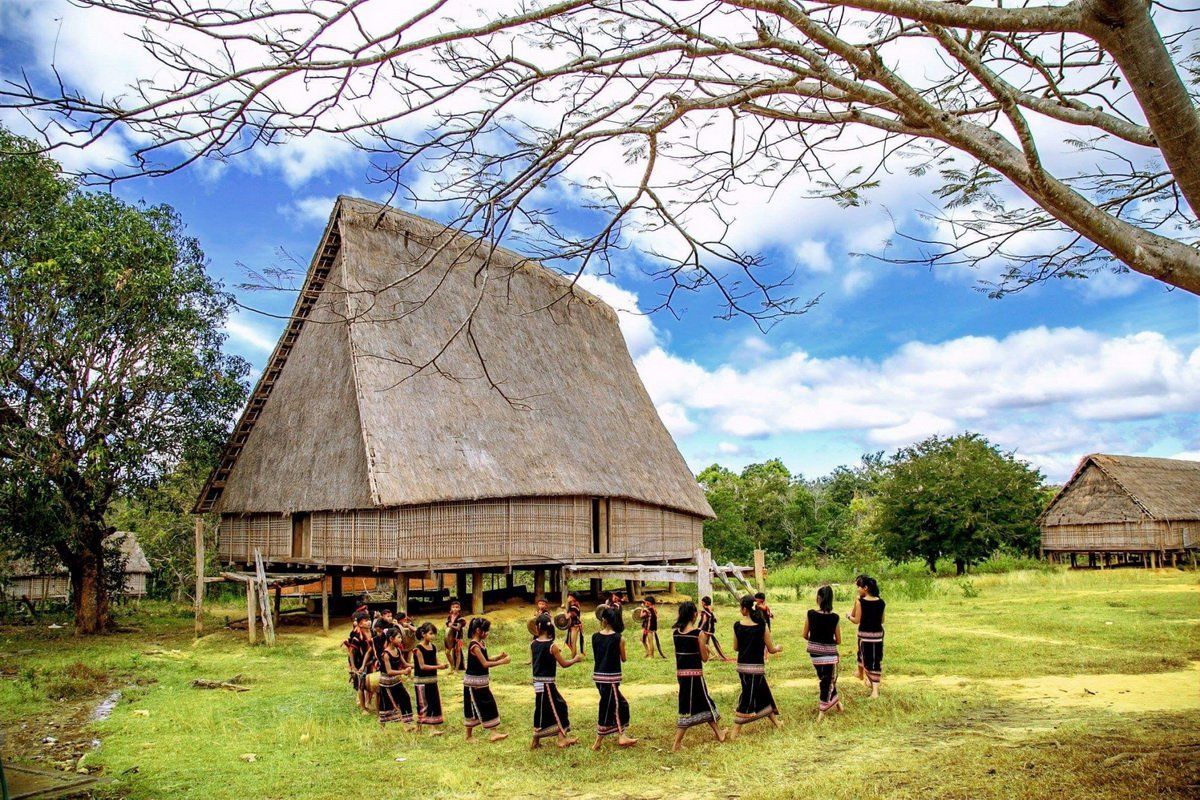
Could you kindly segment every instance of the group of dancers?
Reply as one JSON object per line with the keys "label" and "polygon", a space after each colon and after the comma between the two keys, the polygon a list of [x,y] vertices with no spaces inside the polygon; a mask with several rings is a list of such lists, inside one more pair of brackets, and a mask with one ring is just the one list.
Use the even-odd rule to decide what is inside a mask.
{"label": "group of dancers", "polygon": [[[429,622],[416,626],[404,612],[383,611],[375,618],[362,606],[352,615],[353,627],[345,642],[351,683],[364,713],[376,709],[381,724],[400,722],[407,730],[427,729],[431,735],[440,736],[444,719],[438,681],[441,670],[463,671],[463,718],[468,740],[482,726],[492,743],[508,737],[500,729],[500,712],[490,686],[490,669],[512,662],[505,651],[490,657],[486,646],[492,623],[482,615],[467,621],[458,602],[452,601],[445,628],[445,662],[438,659],[436,626]],[[716,616],[709,597],[680,604],[672,632],[678,687],[678,715],[673,751],[678,751],[689,728],[707,724],[717,742],[735,739],[745,725],[764,718],[782,728],[779,711],[768,683],[766,665],[769,657],[782,651],[771,635],[772,613],[762,594],[740,598],[740,619],[732,625],[734,658],[725,655],[716,636]],[[557,672],[580,663],[586,656],[581,608],[574,595],[569,595],[565,613],[554,618],[545,599],[539,599],[537,616],[529,622],[534,703],[532,748],[540,747],[544,739],[554,739],[560,748],[574,745],[568,706],[557,686]],[[638,740],[630,734],[630,704],[621,691],[622,664],[627,660],[622,592],[611,592],[595,612],[601,627],[591,637],[594,682],[599,695],[594,750],[613,736],[618,746],[633,746]],[[819,587],[802,631],[818,680],[818,720],[831,710],[844,711],[837,685],[841,636],[839,615],[833,611],[833,588],[827,584]],[[878,696],[882,673],[884,605],[876,579],[863,575],[856,578],[857,597],[847,619],[858,626],[857,674],[874,698]],[[722,661],[735,661],[741,687],[731,731],[719,727],[721,716],[705,682],[704,664],[714,656]],[[634,614],[641,625],[641,640],[647,657],[662,656],[656,602],[648,596]],[[565,648],[556,641],[556,629],[565,629]]]}

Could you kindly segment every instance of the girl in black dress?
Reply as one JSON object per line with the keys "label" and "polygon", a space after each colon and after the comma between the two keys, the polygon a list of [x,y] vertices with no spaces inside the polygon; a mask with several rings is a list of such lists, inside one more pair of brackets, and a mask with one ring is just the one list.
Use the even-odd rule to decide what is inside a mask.
{"label": "girl in black dress", "polygon": [[838,615],[833,612],[833,590],[827,583],[818,588],[816,596],[817,608],[808,610],[802,636],[808,641],[807,650],[817,674],[819,683],[819,706],[818,721],[823,720],[825,712],[836,707],[839,712],[844,711],[837,692],[837,676],[839,660],[838,646],[841,641]]}
{"label": "girl in black dress", "polygon": [[463,669],[463,646],[464,630],[466,626],[466,620],[463,616],[461,604],[458,600],[452,600],[446,620],[446,631],[445,640],[446,654],[450,670],[455,671]]}
{"label": "girl in black dress", "polygon": [[618,734],[618,746],[632,746],[637,740],[627,734],[630,719],[629,704],[620,691],[620,683],[622,679],[622,664],[626,659],[625,641],[613,628],[616,617],[616,610],[607,607],[600,610],[601,629],[592,636],[594,663],[593,679],[599,693],[597,736],[592,750],[599,750],[605,736]]}
{"label": "girl in black dress", "polygon": [[537,636],[531,643],[532,673],[535,695],[532,749],[540,747],[542,738],[557,737],[558,747],[566,747],[576,744],[578,740],[570,735],[570,724],[567,705],[556,685],[557,666],[567,668],[581,661],[583,655],[577,655],[569,660],[563,657],[560,647],[554,640],[554,626],[550,614],[540,614],[535,621]]}
{"label": "girl in black dress", "polygon": [[436,727],[444,723],[437,675],[440,670],[448,669],[449,665],[445,663],[438,663],[436,647],[434,640],[437,630],[433,624],[426,622],[417,629],[419,645],[414,649],[413,680],[417,702],[417,724],[429,726],[431,736],[440,736],[444,733]]}
{"label": "girl in black dress", "polygon": [[386,629],[383,635],[385,644],[380,655],[380,668],[381,676],[378,694],[378,712],[381,725],[399,721],[403,724],[406,730],[415,730],[412,701],[409,694],[402,682],[405,676],[412,672],[411,665],[401,647],[401,630],[398,626]]}
{"label": "girl in black dress", "polygon": [[717,741],[724,742],[725,734],[717,724],[720,716],[708,691],[704,677],[703,664],[709,659],[708,636],[697,624],[698,611],[694,603],[688,601],[680,604],[677,621],[673,628],[673,640],[676,660],[678,687],[678,721],[672,752],[678,752],[688,728],[705,723],[711,728]]}
{"label": "girl in black dress", "polygon": [[372,624],[370,615],[365,606],[360,606],[352,616],[352,630],[343,644],[348,654],[349,681],[356,693],[356,702],[362,713],[369,714],[372,699],[366,676],[377,668],[377,660],[372,632]]}
{"label": "girl in black dress", "polygon": [[717,619],[713,610],[711,597],[706,596],[701,599],[701,605],[699,611],[699,626],[701,631],[706,634],[707,639],[715,649],[720,659],[727,662],[733,660],[725,655],[716,636]]}
{"label": "girl in black dress", "polygon": [[471,739],[475,727],[480,726],[492,732],[488,741],[495,742],[506,739],[508,734],[497,731],[500,722],[499,710],[490,687],[490,668],[511,663],[507,653],[501,652],[496,659],[489,659],[485,645],[491,626],[491,622],[482,616],[471,619],[463,687],[464,722],[466,728],[466,738]]}
{"label": "girl in black dress", "polygon": [[571,592],[568,596],[566,613],[568,620],[568,625],[566,637],[566,643],[573,656],[577,653],[585,653],[584,638],[584,631],[581,608],[578,598]]}
{"label": "girl in black dress", "polygon": [[735,716],[735,723],[729,739],[735,739],[740,733],[743,725],[765,717],[777,728],[783,727],[778,717],[778,710],[766,679],[765,668],[765,653],[775,654],[782,651],[782,647],[775,645],[761,613],[757,607],[753,596],[747,595],[741,599],[740,606],[742,620],[734,623],[734,647],[737,652],[737,668],[741,685],[741,690]]}
{"label": "girl in black dress", "polygon": [[877,581],[871,577],[863,576],[858,583],[859,596],[848,618],[853,623],[858,625],[858,676],[871,691],[870,698],[878,698],[882,674],[885,602],[880,596]]}

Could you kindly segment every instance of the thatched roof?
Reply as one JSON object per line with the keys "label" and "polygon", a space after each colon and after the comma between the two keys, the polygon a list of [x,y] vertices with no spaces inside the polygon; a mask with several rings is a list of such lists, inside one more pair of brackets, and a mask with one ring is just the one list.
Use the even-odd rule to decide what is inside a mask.
{"label": "thatched roof", "polygon": [[[1162,521],[1187,520],[1200,520],[1200,462],[1174,459],[1098,454],[1084,456],[1071,477],[1042,516],[1042,524],[1069,524],[1076,522],[1128,521],[1139,516]],[[1085,502],[1075,496],[1081,493],[1089,494]]]}
{"label": "thatched roof", "polygon": [[702,491],[661,420],[636,371],[611,308],[555,272],[507,250],[492,249],[477,239],[447,232],[440,224],[362,200],[342,197],[335,206],[289,326],[196,509],[230,513],[332,510],[517,496],[593,495],[631,498],[704,516],[713,514]]}
{"label": "thatched roof", "polygon": [[[111,534],[106,540],[106,544],[118,544],[125,563],[125,574],[150,573],[151,568],[134,532],[118,531]],[[41,575],[67,574],[67,567],[57,560],[50,567],[39,569],[31,560],[21,559],[11,559],[2,572],[9,578],[27,577]]]}

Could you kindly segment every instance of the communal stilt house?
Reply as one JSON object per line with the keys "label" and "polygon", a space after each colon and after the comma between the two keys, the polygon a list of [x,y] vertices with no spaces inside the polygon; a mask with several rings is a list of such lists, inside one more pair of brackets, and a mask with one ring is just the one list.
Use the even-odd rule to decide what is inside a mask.
{"label": "communal stilt house", "polygon": [[1075,563],[1082,554],[1093,564],[1134,561],[1147,566],[1173,564],[1185,556],[1193,558],[1200,545],[1200,462],[1173,459],[1096,454],[1086,456],[1041,517],[1042,551],[1054,560],[1065,556]]}
{"label": "communal stilt house", "polygon": [[196,505],[196,513],[219,513],[219,553],[227,565],[252,565],[256,549],[272,571],[405,577],[450,572],[460,573],[554,568],[569,563],[674,562],[693,559],[710,506],[639,379],[612,308],[559,274],[531,260],[418,217],[362,200],[338,199],[285,330]]}

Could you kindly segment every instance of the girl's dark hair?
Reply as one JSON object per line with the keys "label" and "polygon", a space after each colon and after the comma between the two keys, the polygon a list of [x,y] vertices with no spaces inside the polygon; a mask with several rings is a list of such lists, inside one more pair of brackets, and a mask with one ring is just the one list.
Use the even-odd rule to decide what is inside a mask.
{"label": "girl's dark hair", "polygon": [[555,632],[552,616],[547,613],[539,615],[536,619],[536,624],[539,636],[548,632],[553,640]]}
{"label": "girl's dark hair", "polygon": [[363,610],[358,610],[353,613],[352,617],[352,621],[355,623],[365,620],[370,620],[370,615],[367,611]]}
{"label": "girl's dark hair", "polygon": [[401,630],[398,626],[393,627],[384,628],[383,635],[386,642],[391,642],[400,636]]}
{"label": "girl's dark hair", "polygon": [[740,607],[748,612],[748,615],[752,621],[758,624],[764,624],[764,618],[761,612],[756,606],[755,596],[750,595],[744,595],[740,601]]}
{"label": "girl's dark hair", "polygon": [[754,600],[766,601],[766,596],[764,592],[759,592],[754,594]]}
{"label": "girl's dark hair", "polygon": [[864,581],[870,577],[865,574],[860,574],[856,577],[854,582],[856,586],[860,587],[864,586]]}
{"label": "girl's dark hair", "polygon": [[490,630],[491,624],[487,618],[483,617],[474,617],[471,621],[468,628],[468,637],[473,638],[478,631],[486,632]]}
{"label": "girl's dark hair", "polygon": [[823,612],[831,612],[833,608],[834,594],[831,586],[826,583],[818,587],[816,596],[819,609]]}
{"label": "girl's dark hair", "polygon": [[436,634],[437,630],[436,626],[430,622],[426,622],[418,627],[417,632],[418,637],[424,637],[429,632]]}
{"label": "girl's dark hair", "polygon": [[863,585],[869,596],[880,597],[878,583],[875,578],[868,577],[864,577],[862,586]]}
{"label": "girl's dark hair", "polygon": [[704,605],[712,605],[712,600],[710,596],[705,596],[701,598],[701,603]]}
{"label": "girl's dark hair", "polygon": [[698,612],[696,604],[690,601],[686,601],[679,605],[677,620],[673,626],[675,630],[682,631],[685,627],[696,619]]}
{"label": "girl's dark hair", "polygon": [[599,610],[599,617],[602,623],[614,628],[617,626],[618,611],[614,608],[609,606],[602,606]]}

